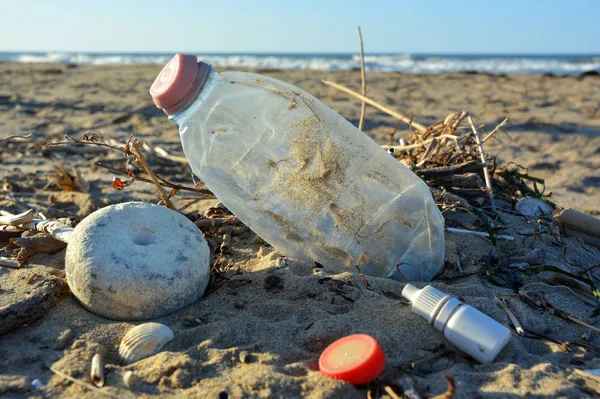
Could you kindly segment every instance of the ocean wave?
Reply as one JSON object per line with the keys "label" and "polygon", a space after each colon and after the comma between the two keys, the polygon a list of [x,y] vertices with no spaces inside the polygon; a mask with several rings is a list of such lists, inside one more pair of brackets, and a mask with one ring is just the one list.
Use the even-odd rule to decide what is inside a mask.
{"label": "ocean wave", "polygon": [[[389,54],[390,55],[365,55],[365,64],[367,71],[419,73],[431,73],[472,71],[492,73],[529,73],[533,74],[552,73],[558,75],[574,75],[589,71],[600,71],[600,56],[473,56]],[[267,69],[325,70],[330,71],[351,70],[360,69],[359,55],[341,54],[324,55],[320,54],[277,55],[237,54],[197,54],[198,58],[218,68],[229,68],[233,67]],[[16,62],[39,62],[109,65],[125,65],[148,64],[163,65],[171,58],[173,54],[103,54],[51,52],[47,53],[0,53],[0,60],[4,59]]]}

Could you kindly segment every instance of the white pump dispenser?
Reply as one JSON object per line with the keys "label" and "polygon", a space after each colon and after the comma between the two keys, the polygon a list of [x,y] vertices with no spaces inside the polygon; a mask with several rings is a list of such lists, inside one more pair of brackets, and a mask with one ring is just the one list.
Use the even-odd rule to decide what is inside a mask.
{"label": "white pump dispenser", "polygon": [[412,301],[412,311],[424,318],[445,336],[451,343],[477,360],[482,363],[491,363],[507,343],[511,336],[510,330],[493,319],[474,308],[461,302],[429,285],[421,290],[407,283],[402,292],[402,296]]}

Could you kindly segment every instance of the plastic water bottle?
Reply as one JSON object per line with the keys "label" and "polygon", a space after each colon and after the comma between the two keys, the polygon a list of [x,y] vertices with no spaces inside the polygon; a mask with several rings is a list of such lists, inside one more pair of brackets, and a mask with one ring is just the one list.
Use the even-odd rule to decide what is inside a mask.
{"label": "plastic water bottle", "polygon": [[217,73],[194,56],[178,54],[160,72],[150,90],[155,104],[177,123],[184,151],[193,171],[219,199],[243,222],[284,255],[309,262],[318,262],[333,270],[359,265],[365,274],[404,280],[430,280],[441,267],[444,259],[444,240],[443,219],[425,183],[353,125],[316,98],[299,88],[275,79],[251,73],[237,72]]}

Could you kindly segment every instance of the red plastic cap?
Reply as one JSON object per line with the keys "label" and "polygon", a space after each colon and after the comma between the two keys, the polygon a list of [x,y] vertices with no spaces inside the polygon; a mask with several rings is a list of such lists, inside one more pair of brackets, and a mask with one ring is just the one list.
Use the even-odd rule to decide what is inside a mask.
{"label": "red plastic cap", "polygon": [[178,53],[168,62],[156,78],[150,89],[150,93],[156,106],[163,109],[171,108],[182,101],[193,86],[199,71],[197,56],[182,54]]}
{"label": "red plastic cap", "polygon": [[319,369],[322,374],[328,377],[345,381],[354,385],[365,384],[377,377],[382,370],[385,364],[385,358],[383,352],[375,339],[368,335],[362,334],[357,334],[345,337],[336,341],[329,346],[322,354],[319,361]]}

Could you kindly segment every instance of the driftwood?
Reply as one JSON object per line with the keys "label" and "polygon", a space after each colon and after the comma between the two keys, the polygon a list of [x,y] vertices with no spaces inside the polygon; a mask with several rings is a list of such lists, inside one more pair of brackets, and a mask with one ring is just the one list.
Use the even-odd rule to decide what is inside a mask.
{"label": "driftwood", "polygon": [[73,230],[73,228],[64,224],[59,220],[50,219],[46,220],[38,219],[34,219],[33,221],[22,225],[23,228],[44,232],[49,234],[56,240],[68,243],[69,238]]}
{"label": "driftwood", "polygon": [[596,247],[600,248],[600,220],[572,209],[568,209],[558,212],[554,217],[560,228],[561,233],[567,236],[573,236],[581,238],[585,242]]}
{"label": "driftwood", "polygon": [[445,187],[475,188],[485,187],[484,183],[477,173],[466,173],[464,174],[458,174],[437,176],[432,179],[437,185],[441,185]]}
{"label": "driftwood", "polygon": [[38,234],[31,237],[22,237],[11,240],[11,243],[19,247],[16,251],[16,259],[21,262],[26,260],[33,255],[39,253],[48,253],[53,254],[61,250],[67,246],[66,242],[58,240],[46,234]]}
{"label": "driftwood", "polygon": [[24,231],[14,230],[0,230],[0,242],[7,242],[11,239],[20,237],[23,232]]}
{"label": "driftwood", "polygon": [[469,161],[457,165],[453,165],[445,167],[439,167],[424,169],[417,170],[417,174],[426,177],[442,176],[446,175],[461,174],[477,170],[481,170],[486,164],[475,161]]}
{"label": "driftwood", "polygon": [[17,226],[21,224],[28,223],[34,220],[34,210],[30,209],[28,211],[15,215],[12,214],[5,211],[0,211],[0,225],[6,225]]}
{"label": "driftwood", "polygon": [[22,266],[20,262],[16,260],[4,257],[0,257],[0,266],[11,268],[21,268],[21,266]]}
{"label": "driftwood", "polygon": [[228,225],[241,225],[243,224],[240,219],[234,218],[227,219],[223,218],[202,218],[194,222],[198,227],[203,228],[218,227],[222,227]]}
{"label": "driftwood", "polygon": [[59,298],[68,293],[68,287],[66,282],[58,277],[51,279],[47,279],[38,283],[32,288],[32,292],[22,299],[9,304],[0,308],[0,335],[32,322],[45,315],[52,306],[56,303]]}

